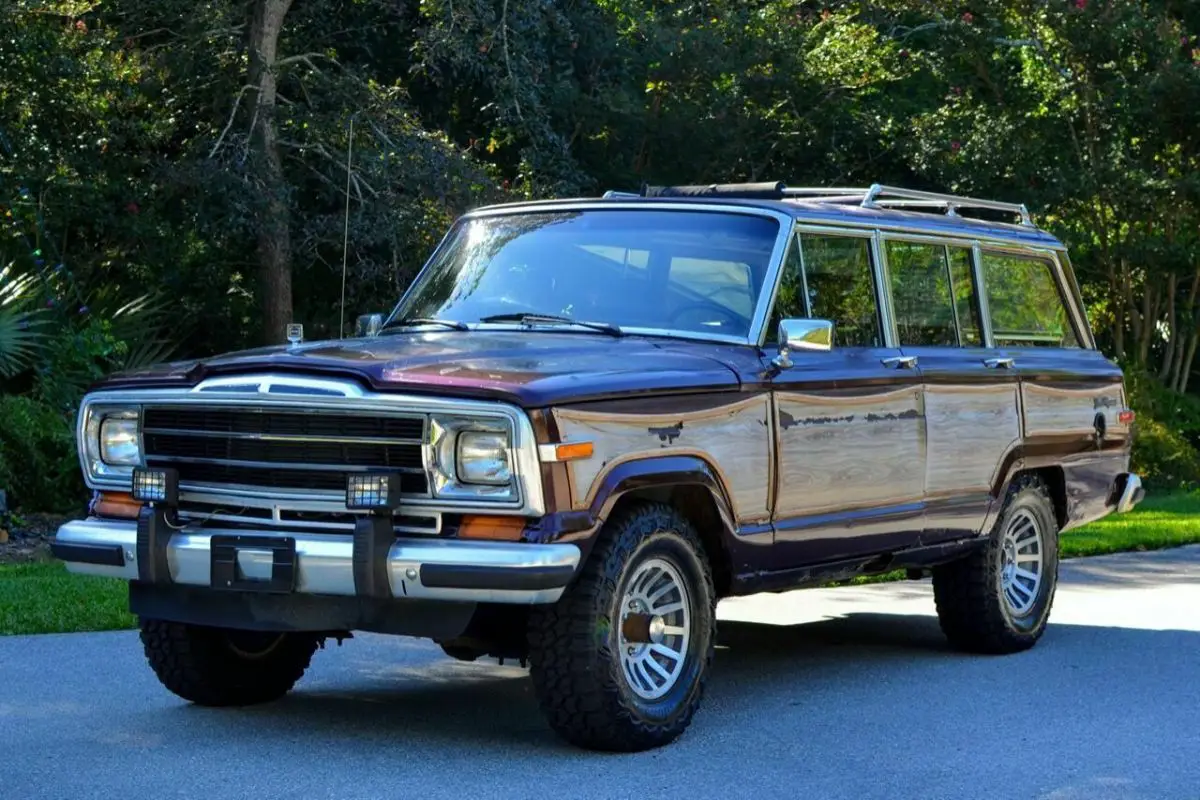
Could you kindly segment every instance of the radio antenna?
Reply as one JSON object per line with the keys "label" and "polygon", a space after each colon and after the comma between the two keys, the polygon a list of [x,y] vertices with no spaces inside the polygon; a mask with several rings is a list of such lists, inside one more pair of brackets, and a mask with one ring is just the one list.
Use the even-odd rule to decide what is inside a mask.
{"label": "radio antenna", "polygon": [[352,114],[349,125],[349,138],[346,169],[347,174],[344,219],[344,231],[342,276],[339,331],[339,339],[344,338],[345,328],[345,301],[348,246],[348,231],[350,204],[351,165],[354,131],[354,118]]}

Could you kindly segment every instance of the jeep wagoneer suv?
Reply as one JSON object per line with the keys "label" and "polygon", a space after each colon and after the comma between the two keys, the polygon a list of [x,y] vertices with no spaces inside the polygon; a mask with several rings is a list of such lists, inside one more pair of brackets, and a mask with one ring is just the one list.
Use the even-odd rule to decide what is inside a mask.
{"label": "jeep wagoneer suv", "polygon": [[168,690],[201,705],[251,704],[281,697],[301,677],[320,642],[364,630],[433,638],[452,656],[528,659],[537,696],[554,729],[579,746],[630,751],[668,743],[685,729],[700,703],[715,645],[715,603],[724,596],[792,589],[894,568],[932,576],[938,616],[950,643],[973,652],[1009,653],[1031,647],[1045,630],[1056,586],[1059,532],[1137,504],[1143,491],[1128,469],[1132,421],[1119,369],[1096,350],[1065,249],[1019,206],[891,188],[805,189],[758,185],[654,188],[595,199],[514,204],[475,210],[456,223],[390,315],[363,317],[356,338],[273,347],[113,376],[85,397],[77,425],[82,466],[94,495],[88,518],[61,527],[53,549],[74,571],[126,578],[149,663]]}

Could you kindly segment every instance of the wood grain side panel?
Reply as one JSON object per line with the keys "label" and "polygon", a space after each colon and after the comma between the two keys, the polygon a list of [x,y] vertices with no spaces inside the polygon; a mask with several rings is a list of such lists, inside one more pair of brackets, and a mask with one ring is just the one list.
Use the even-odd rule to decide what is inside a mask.
{"label": "wood grain side panel", "polygon": [[571,463],[573,496],[576,508],[586,508],[591,504],[606,472],[618,464],[632,459],[677,454],[699,455],[713,465],[723,479],[738,522],[761,522],[770,518],[769,489],[771,478],[771,431],[768,416],[770,408],[769,394],[763,394],[716,408],[686,413],[623,414],[557,408],[553,412],[562,441],[591,441],[594,446],[594,455],[589,459]]}
{"label": "wood grain side panel", "polygon": [[834,396],[781,392],[776,397],[780,463],[776,518],[796,517],[833,511],[920,501],[924,487],[925,429],[921,403],[921,387],[914,385],[889,392],[862,396]]}
{"label": "wood grain side panel", "polygon": [[992,385],[926,385],[925,401],[927,436],[926,495],[937,496],[989,491],[1005,454],[1021,440],[1020,419],[1016,383]]}
{"label": "wood grain side panel", "polygon": [[1120,384],[1108,384],[1091,388],[1062,388],[1022,382],[1026,438],[1044,435],[1091,434],[1095,429],[1094,421],[1097,414],[1104,414],[1109,438],[1125,438],[1128,434],[1127,427],[1118,422],[1118,412],[1125,408],[1124,392]]}

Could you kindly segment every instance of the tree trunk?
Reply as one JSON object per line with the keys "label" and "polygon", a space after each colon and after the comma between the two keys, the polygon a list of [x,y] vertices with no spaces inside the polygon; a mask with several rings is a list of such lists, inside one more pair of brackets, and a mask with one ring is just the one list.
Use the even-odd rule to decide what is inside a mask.
{"label": "tree trunk", "polygon": [[292,322],[292,284],[289,206],[276,130],[276,84],[275,67],[278,41],[284,18],[293,0],[255,0],[249,35],[249,83],[256,88],[256,98],[252,108],[250,138],[255,151],[255,164],[263,201],[258,228],[258,250],[262,304],[263,339],[268,343],[283,342],[287,323]]}
{"label": "tree trunk", "polygon": [[1197,345],[1200,340],[1200,333],[1194,333],[1191,336],[1186,355],[1183,362],[1183,366],[1177,378],[1174,388],[1176,392],[1186,392],[1194,357],[1196,353]]}

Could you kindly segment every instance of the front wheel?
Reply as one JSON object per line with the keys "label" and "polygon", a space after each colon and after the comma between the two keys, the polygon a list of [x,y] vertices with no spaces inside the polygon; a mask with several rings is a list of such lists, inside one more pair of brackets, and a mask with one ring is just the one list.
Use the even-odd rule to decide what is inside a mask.
{"label": "front wheel", "polygon": [[244,706],[276,700],[287,693],[305,672],[319,643],[316,635],[300,633],[267,633],[208,627],[142,618],[140,625],[145,654],[158,679],[167,689],[184,699],[204,706]]}
{"label": "front wheel", "polygon": [[606,524],[577,581],[556,604],[532,611],[529,634],[532,681],[540,703],[553,729],[569,742],[582,747],[612,751],[640,751],[670,743],[687,728],[700,703],[712,657],[715,634],[715,592],[704,550],[690,522],[671,507],[653,502],[628,506]]}
{"label": "front wheel", "polygon": [[1018,652],[1032,647],[1045,631],[1056,588],[1058,568],[1058,526],[1055,511],[1045,483],[1035,476],[1024,476],[1013,482],[1005,504],[984,548],[965,559],[937,567],[933,571],[933,586],[939,620],[944,633],[953,645],[965,651],[997,654]]}

